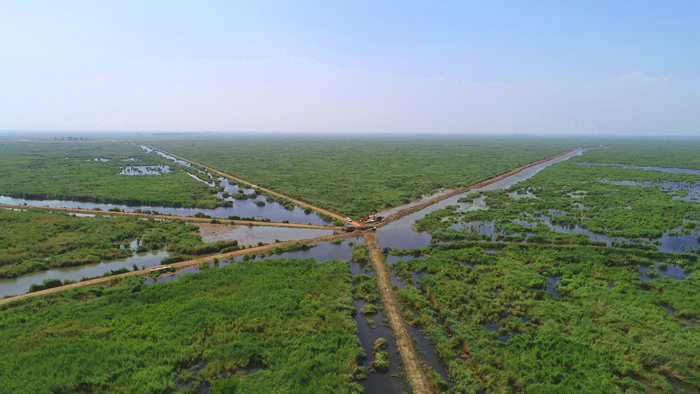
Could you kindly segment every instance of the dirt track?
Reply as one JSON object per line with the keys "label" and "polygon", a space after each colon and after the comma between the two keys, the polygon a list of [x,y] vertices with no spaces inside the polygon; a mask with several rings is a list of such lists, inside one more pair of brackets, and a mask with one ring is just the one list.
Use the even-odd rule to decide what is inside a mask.
{"label": "dirt track", "polygon": [[[231,253],[219,254],[204,258],[177,263],[170,265],[178,269],[195,266],[204,262],[213,261],[214,258],[227,259],[250,253],[254,253],[297,242],[308,243],[326,242],[334,239],[360,235],[364,234],[364,241],[369,247],[370,257],[375,270],[379,289],[392,330],[396,338],[396,344],[402,359],[406,372],[406,377],[415,393],[431,393],[430,387],[424,375],[393,295],[391,284],[380,253],[376,245],[376,237],[372,231],[358,232],[346,233],[296,241],[290,241],[242,250]],[[466,192],[469,188],[459,188],[449,193],[435,197],[412,207],[407,208],[390,215],[376,227],[382,226],[417,211],[456,195]],[[87,286],[107,283],[112,277],[107,277],[27,294],[0,300],[1,305],[15,300],[33,296],[39,296],[81,286]],[[471,186],[470,188],[479,188],[489,185],[534,166],[562,156],[573,151],[571,150],[544,160],[538,161],[515,169],[507,173]],[[344,217],[270,190],[265,188],[259,188],[265,192],[288,199],[298,205],[310,208],[318,212],[326,214],[344,221]],[[243,180],[191,161],[165,151],[157,149],[162,152],[207,169],[222,176],[256,187],[259,187]],[[255,222],[254,225],[273,225],[289,227],[297,227],[334,229],[328,226],[286,225],[278,223],[265,223]],[[126,273],[119,276],[146,275],[157,266],[148,269]],[[145,215],[141,217],[152,217],[168,219],[175,219],[179,217],[152,215]],[[11,206],[20,209],[47,209],[41,207]],[[211,221],[211,219],[191,220],[199,218],[181,218],[192,221]],[[84,210],[76,210],[80,213],[96,213],[96,211]],[[138,216],[143,214],[132,214],[126,214]]]}
{"label": "dirt track", "polygon": [[[236,251],[228,253],[221,253],[197,259],[175,263],[168,265],[173,267],[177,270],[193,266],[198,266],[200,263],[213,261],[215,257],[220,260],[230,259],[250,253],[254,253],[276,248],[280,246],[284,246],[295,243],[300,243],[311,244],[321,242],[327,242],[339,238],[362,235],[359,231],[352,233],[345,233],[330,235],[314,238],[283,242]],[[40,296],[74,288],[94,285],[105,284],[112,278],[116,277],[135,276],[147,276],[151,270],[166,266],[160,265],[142,270],[134,271],[123,274],[76,283],[31,293],[0,299],[0,305],[16,300],[34,296]]]}
{"label": "dirt track", "polygon": [[[47,207],[23,205],[0,204],[0,208],[19,209],[28,209],[46,211],[63,212],[72,213],[89,214],[93,215],[98,214],[110,216],[129,216],[143,218],[152,218],[159,219],[176,220],[180,219],[185,221],[199,223],[210,223],[212,219],[218,218],[205,218],[187,217],[167,215],[158,215],[127,212],[96,211],[94,210],[69,208]],[[334,226],[315,225],[291,223],[265,222],[257,222],[235,220],[235,224],[246,225],[251,224],[255,226],[289,227],[296,228],[306,228],[332,230],[342,230],[342,227]],[[229,219],[217,219],[227,221],[230,223]]]}
{"label": "dirt track", "polygon": [[449,198],[466,192],[471,189],[479,189],[499,181],[516,174],[524,170],[560,157],[577,150],[578,149],[573,149],[558,155],[522,166],[501,175],[478,183],[466,188],[459,188],[445,194],[443,194],[427,200],[418,204],[388,215],[382,222],[376,225],[376,227],[381,227],[410,214]]}
{"label": "dirt track", "polygon": [[[506,173],[478,183],[469,187],[455,189],[451,192],[432,198],[414,206],[404,209],[389,215],[382,222],[375,225],[376,227],[380,227],[405,216],[451,197],[461,194],[471,189],[481,188],[494,183],[532,167],[560,157],[577,150],[578,148],[564,152],[560,154],[519,167]],[[231,179],[235,180],[260,189],[276,196],[288,199],[298,205],[304,207],[308,207],[317,212],[332,216],[337,219],[345,221],[345,217],[317,207],[302,201],[294,199],[280,193],[253,184],[244,180],[203,165],[155,147],[148,146],[148,148],[154,149],[182,160],[205,168],[210,171]],[[357,223],[352,224],[357,225]]]}
{"label": "dirt track", "polygon": [[385,307],[386,315],[389,321],[394,335],[396,339],[396,344],[402,359],[406,372],[406,376],[413,390],[413,393],[430,393],[431,391],[421,368],[420,363],[412,346],[411,339],[405,327],[400,311],[394,298],[390,280],[384,266],[384,263],[379,250],[376,245],[376,240],[374,232],[369,232],[364,237],[364,243],[369,246],[370,259],[376,273],[377,282],[380,294]]}
{"label": "dirt track", "polygon": [[322,213],[333,217],[340,220],[345,221],[345,217],[302,201],[295,199],[269,189],[261,187],[244,180],[222,172],[201,164],[176,155],[172,153],[150,146],[147,147],[161,152],[187,162],[203,167],[212,172],[233,180],[258,188],[270,194],[287,199],[293,202],[293,203],[302,207],[307,207],[319,213]]}

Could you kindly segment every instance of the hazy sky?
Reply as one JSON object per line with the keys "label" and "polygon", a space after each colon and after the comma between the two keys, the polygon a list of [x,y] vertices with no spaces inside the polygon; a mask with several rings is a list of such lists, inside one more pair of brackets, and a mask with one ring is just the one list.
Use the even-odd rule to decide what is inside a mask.
{"label": "hazy sky", "polygon": [[0,1],[0,130],[116,130],[239,131],[556,133],[676,135],[700,134],[700,5],[699,1],[577,1],[535,1],[421,2],[413,1],[277,2],[149,1]]}

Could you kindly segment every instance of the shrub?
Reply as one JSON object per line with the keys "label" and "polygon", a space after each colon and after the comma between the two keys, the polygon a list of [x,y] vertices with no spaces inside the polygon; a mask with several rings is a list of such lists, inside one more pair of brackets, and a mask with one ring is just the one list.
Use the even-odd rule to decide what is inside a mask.
{"label": "shrub", "polygon": [[367,304],[363,306],[360,311],[363,314],[374,314],[378,312],[378,308],[373,304]]}
{"label": "shrub", "polygon": [[110,271],[103,274],[103,277],[118,275],[130,272],[128,268],[124,267],[117,270],[110,270]]}
{"label": "shrub", "polygon": [[44,280],[43,281],[43,285],[46,289],[58,287],[63,286],[63,282],[61,280],[57,279],[46,279]]}
{"label": "shrub", "polygon": [[383,372],[388,370],[389,365],[389,361],[387,352],[383,350],[380,350],[375,347],[373,352],[375,357],[374,361],[370,362],[370,370],[373,372]]}
{"label": "shrub", "polygon": [[368,249],[367,245],[361,244],[354,247],[351,253],[351,257],[352,261],[360,263],[366,263],[369,261],[368,256]]}
{"label": "shrub", "polygon": [[175,254],[168,257],[163,258],[160,263],[162,264],[160,265],[167,265],[179,262],[185,261],[185,257],[181,255],[177,254]]}

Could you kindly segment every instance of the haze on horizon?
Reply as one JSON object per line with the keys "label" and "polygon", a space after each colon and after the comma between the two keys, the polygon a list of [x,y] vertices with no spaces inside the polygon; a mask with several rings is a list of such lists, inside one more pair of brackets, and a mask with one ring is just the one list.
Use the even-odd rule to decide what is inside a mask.
{"label": "haze on horizon", "polygon": [[180,2],[126,1],[109,4],[79,1],[49,2],[29,1],[17,2],[3,1],[0,10],[0,130],[223,131],[365,133],[490,133],[507,134],[700,135],[700,2],[668,2],[596,1],[574,4],[555,2],[464,2],[448,4],[425,2],[257,2],[232,4],[221,1]]}

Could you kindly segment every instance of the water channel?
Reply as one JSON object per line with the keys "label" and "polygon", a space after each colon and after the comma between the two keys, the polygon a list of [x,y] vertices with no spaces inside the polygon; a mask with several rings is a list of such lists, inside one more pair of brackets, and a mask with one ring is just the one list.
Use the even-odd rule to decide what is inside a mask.
{"label": "water channel", "polygon": [[[381,310],[374,314],[364,314],[360,313],[361,308],[367,303],[363,300],[355,300],[353,304],[356,310],[354,317],[357,326],[360,343],[367,356],[362,365],[366,366],[367,379],[361,382],[367,393],[397,393],[410,391],[410,387],[402,378],[393,376],[402,372],[401,360],[392,335],[392,331]],[[363,242],[362,238],[350,237],[344,240],[342,244],[320,243],[311,249],[284,253],[256,259],[255,261],[283,258],[306,259],[314,259],[320,262],[322,261],[338,259],[350,262],[353,244],[359,244]],[[372,353],[375,341],[380,338],[388,340],[388,347],[386,351],[389,358],[389,369],[385,372],[373,373],[369,371],[369,363],[374,359]],[[349,262],[349,272],[353,277],[360,274],[374,276],[371,263],[361,264]],[[190,267],[173,275],[146,280],[145,284],[160,283],[172,280],[178,276],[199,271],[197,267]],[[223,260],[219,262],[220,267],[240,263],[244,258],[240,256],[232,260]],[[430,347],[429,342],[424,342],[424,346]],[[372,327],[370,321],[374,322]]]}
{"label": "water channel", "polygon": [[[485,209],[485,204],[482,198],[475,199],[472,203],[459,203],[458,200],[466,195],[480,191],[506,189],[513,185],[529,178],[548,166],[564,161],[574,156],[582,155],[585,150],[577,150],[554,160],[534,166],[519,173],[480,189],[472,189],[462,194],[452,197],[379,228],[377,232],[378,246],[382,249],[387,246],[396,249],[406,249],[421,248],[431,245],[432,237],[426,232],[417,232],[413,230],[412,226],[415,221],[434,211],[442,209],[449,205],[459,205],[458,211],[464,210]],[[696,250],[700,245],[700,230],[693,230],[688,234],[679,232],[680,228],[666,230],[660,239],[643,241],[647,243],[657,241],[659,251],[670,253],[684,253],[690,248]],[[682,182],[650,183],[621,181],[609,183],[630,186],[657,186],[669,191],[685,190],[689,195],[682,197],[672,197],[676,200],[695,201],[700,194],[700,183],[692,184]],[[592,240],[604,241],[609,247],[613,241],[631,243],[628,239],[611,237],[595,233],[579,226],[561,226],[552,224],[550,220],[551,216],[542,215],[538,218],[554,232],[561,233],[570,233],[587,235]],[[492,241],[496,239],[493,222],[469,222],[455,224],[450,227],[457,230],[473,229],[477,233],[492,236]],[[674,168],[652,167],[638,167],[644,169],[680,173],[700,174],[700,171]],[[510,193],[511,197],[516,199],[537,197],[529,191],[525,194]],[[533,227],[534,223],[515,221],[527,227]],[[549,212],[553,216],[561,216],[567,212]],[[385,215],[394,211],[388,210],[379,214]],[[529,234],[515,234],[522,235],[526,240]],[[587,209],[579,204],[579,209]],[[420,202],[416,202],[408,205],[414,205]]]}
{"label": "water channel", "polygon": [[[315,213],[307,214],[301,208],[296,207],[292,210],[286,210],[282,204],[268,202],[262,207],[255,204],[254,201],[266,201],[264,196],[260,195],[256,199],[235,200],[232,207],[220,207],[212,209],[196,208],[178,208],[158,206],[147,206],[141,205],[133,206],[122,204],[114,204],[59,200],[29,200],[22,198],[16,198],[4,196],[0,196],[0,204],[28,205],[33,206],[90,209],[100,208],[103,212],[113,208],[118,208],[125,212],[144,211],[156,211],[161,214],[179,216],[193,216],[199,212],[214,218],[225,219],[231,216],[267,218],[274,222],[284,222],[304,224],[325,225],[330,223],[324,222],[322,218]],[[238,186],[224,185],[229,190],[236,190]]]}
{"label": "water channel", "polygon": [[[513,185],[529,178],[548,166],[564,161],[574,156],[582,155],[585,150],[579,149],[560,157],[547,162],[536,165],[485,187],[477,189],[472,189],[462,194],[448,198],[419,211],[413,213],[382,227],[377,229],[377,244],[379,248],[390,247],[393,249],[405,249],[422,248],[430,245],[431,237],[428,233],[424,232],[419,233],[413,230],[412,226],[415,221],[434,211],[442,209],[449,205],[457,205],[462,209],[473,209],[473,204],[463,203],[458,203],[459,199],[469,194],[484,190],[490,190],[507,189]],[[385,216],[386,211],[378,214]]]}
{"label": "water channel", "polygon": [[[225,219],[233,216],[244,217],[267,218],[274,222],[282,222],[287,221],[291,223],[321,225],[332,224],[324,221],[316,212],[307,213],[298,206],[291,210],[287,209],[281,204],[274,202],[268,202],[263,195],[243,200],[236,200],[231,197],[226,198],[233,206],[210,209],[196,208],[182,208],[155,206],[100,203],[52,199],[38,200],[0,196],[0,203],[5,204],[59,207],[65,208],[100,209],[104,211],[114,208],[119,208],[125,212],[144,211],[156,211],[161,214],[179,216],[192,216],[198,213],[202,213],[213,218]],[[131,166],[123,169],[125,175],[142,175],[157,176],[162,173],[172,171],[169,166]],[[223,198],[224,192],[231,194],[252,194],[254,190],[241,188],[236,184],[231,184],[226,178],[219,178],[224,190],[215,194],[218,197]],[[161,152],[154,152],[178,164],[190,167],[192,166],[188,163]],[[197,178],[194,174],[188,174],[212,187],[216,185]],[[255,201],[266,203],[262,206],[256,205]],[[141,147],[149,152],[153,150],[142,146]],[[204,174],[211,175],[208,173],[199,171]]]}
{"label": "water channel", "polygon": [[[402,372],[400,359],[390,329],[381,312],[367,316],[359,312],[365,302],[357,299],[354,303],[357,312],[354,316],[361,344],[368,356],[364,363],[367,368],[367,379],[362,381],[367,393],[402,392],[410,389],[403,379],[391,376]],[[422,248],[431,244],[431,236],[427,233],[415,232],[412,228],[413,223],[427,214],[451,205],[459,205],[460,209],[483,209],[483,200],[472,203],[457,203],[459,199],[468,194],[483,190],[506,189],[515,184],[531,177],[548,166],[582,154],[584,150],[577,150],[554,160],[534,166],[512,176],[480,189],[474,189],[460,195],[452,197],[381,227],[376,232],[378,248],[407,249]],[[225,218],[232,215],[245,216],[263,216],[276,221],[288,220],[293,223],[324,224],[317,215],[308,215],[298,208],[293,211],[287,211],[279,204],[268,203],[263,207],[258,207],[252,200],[235,200],[233,208],[220,208],[209,210],[156,207],[130,207],[106,204],[93,204],[81,202],[30,201],[0,197],[0,203],[14,204],[45,205],[65,204],[61,206],[86,208],[99,207],[106,210],[112,207],[153,210],[185,216],[200,212],[218,218]],[[81,267],[46,271],[0,282],[0,295],[24,293],[31,283],[38,283],[47,278],[70,279],[78,280],[82,277],[100,275],[106,271],[135,265],[148,267],[158,265],[161,259],[169,255],[164,250],[150,253],[140,254],[128,259]],[[205,242],[226,239],[238,239],[242,244],[271,243],[276,239],[283,240],[309,238],[332,233],[328,230],[290,229],[237,226],[229,226],[203,236]],[[337,259],[349,261],[352,248],[351,243],[361,243],[362,239],[346,238],[341,245],[322,243],[308,250],[291,252],[269,256],[264,259],[286,258],[313,259],[320,261]],[[438,359],[429,339],[422,331],[407,325],[420,359],[449,383],[449,377],[445,367]],[[390,364],[389,372],[381,373],[370,373],[369,369],[374,341],[381,337],[389,341],[388,353]],[[679,252],[680,245],[700,246],[694,237],[700,234],[695,232],[687,237],[670,236],[667,232],[662,238],[660,250]],[[554,231],[582,233],[610,244],[614,239],[592,233],[582,228],[559,228],[551,224],[548,217],[541,217]],[[370,264],[362,265],[350,262],[349,269],[351,275],[375,275]],[[147,284],[169,281],[179,276],[197,271],[198,267],[190,267],[175,274],[146,280]],[[657,279],[668,276],[674,279],[681,279],[686,276],[678,267],[671,265],[664,270],[659,270],[661,275]],[[476,225],[477,231],[493,234],[493,223],[459,223],[464,228]],[[222,183],[227,193],[247,192],[223,179]],[[557,297],[556,283],[561,278],[548,278],[547,290]],[[390,265],[400,259],[407,260],[411,257],[389,256],[386,261]],[[402,289],[407,285],[393,274],[392,283]],[[646,274],[653,269],[644,267],[639,270],[643,280],[649,280]],[[242,261],[242,256],[230,261],[221,261],[219,265],[224,266]],[[422,275],[413,272],[412,282],[415,287]],[[396,207],[378,214],[383,216],[396,211]],[[534,197],[526,194],[514,198]],[[402,207],[412,206],[421,202],[415,202]],[[509,338],[499,338],[505,342]],[[371,328],[370,320],[375,323]]]}
{"label": "water channel", "polygon": [[[74,280],[79,281],[84,277],[90,277],[101,276],[107,272],[125,268],[132,270],[134,264],[140,269],[144,267],[148,268],[161,265],[161,260],[171,255],[164,249],[141,253],[136,253],[131,257],[124,259],[107,260],[99,263],[72,267],[64,267],[41,271],[31,272],[15,278],[0,279],[0,298],[8,296],[23,294],[27,292],[32,284],[40,284],[46,279]],[[332,234],[333,230],[275,227],[256,227],[223,225],[209,226],[215,230],[202,231],[202,238],[204,242],[208,243],[220,240],[238,240],[241,245],[256,245],[260,242],[267,243],[273,243],[277,241],[287,241],[319,237]],[[131,249],[136,250],[137,246],[135,239],[130,244]]]}
{"label": "water channel", "polygon": [[[460,195],[452,197],[379,228],[376,233],[378,248],[406,249],[422,248],[431,244],[431,237],[429,233],[413,231],[412,225],[415,221],[434,211],[442,209],[449,205],[458,205],[460,210],[486,209],[483,199],[477,199],[470,203],[459,203],[458,200],[466,195],[482,190],[508,189],[513,185],[531,177],[548,166],[582,154],[584,150],[578,150],[554,160],[534,166],[515,175],[480,189],[473,189]],[[659,250],[663,252],[681,253],[684,247],[699,248],[698,238],[700,231],[694,230],[689,234],[670,235],[671,230],[667,230],[659,240]],[[438,360],[424,333],[411,326],[407,326],[412,337],[416,340],[420,358],[429,365],[447,382],[450,382],[443,364]],[[597,234],[578,226],[568,227],[552,225],[549,217],[543,216],[539,218],[555,232],[584,234],[595,240],[605,241],[609,247],[615,238]],[[470,222],[452,226],[461,230],[473,226],[476,233],[492,235],[495,239],[493,222]],[[659,271],[658,279],[667,276],[677,280],[688,277],[679,266],[670,265],[667,269]],[[556,298],[560,297],[556,285],[561,278],[548,278],[546,290]],[[408,260],[411,256],[387,256],[386,263],[392,264],[400,259]],[[650,280],[646,275],[653,267],[640,267],[640,280]],[[392,283],[400,288],[407,286],[398,276],[392,275]],[[423,273],[411,272],[413,285],[416,286]],[[680,185],[663,185],[676,190],[693,188],[686,184]],[[536,196],[528,191],[526,195],[511,195],[512,198],[536,198]],[[491,331],[497,331],[498,327],[494,321],[493,328],[487,324],[485,328]],[[498,339],[505,343],[511,336],[497,336]],[[521,222],[525,227],[532,227],[533,223]],[[690,200],[694,195],[690,193],[691,197],[674,199]],[[389,210],[379,214],[386,215],[395,210]]]}
{"label": "water channel", "polygon": [[[135,253],[131,258],[112,260],[94,264],[71,267],[57,268],[44,271],[37,271],[20,276],[16,278],[0,279],[0,297],[22,294],[27,292],[32,284],[40,284],[46,279],[60,279],[61,281],[70,280],[79,281],[84,277],[91,277],[100,276],[111,270],[115,271],[122,268],[127,268],[131,271],[134,264],[140,269],[144,267],[148,268],[160,265],[162,259],[169,256],[168,252],[163,250],[140,253]],[[131,248],[136,250],[136,241],[131,241]]]}
{"label": "water channel", "polygon": [[[481,189],[471,190],[461,195],[452,197],[425,209],[407,216],[377,230],[378,247],[383,248],[404,249],[421,248],[431,244],[430,234],[414,232],[412,226],[413,222],[429,213],[449,205],[459,205],[461,210],[482,209],[483,201],[476,200],[472,203],[458,203],[457,200],[467,194],[482,190],[506,189],[515,184],[532,176],[547,166],[563,161],[573,156],[580,155],[583,151],[576,151],[555,160],[535,166],[515,175]],[[368,378],[364,383],[367,392],[395,392],[398,387],[405,387],[406,383],[399,379],[387,378],[399,364],[400,360],[394,344],[391,340],[389,352],[391,369],[385,375],[368,373]],[[445,367],[438,359],[427,335],[414,327],[407,325],[409,333],[414,341],[419,358],[445,380],[449,383],[449,377]],[[297,258],[314,258],[320,261],[338,258],[349,261],[351,248],[346,246],[347,240],[341,247],[325,243],[306,251],[285,253],[280,257]],[[358,335],[367,354],[371,355],[373,341],[380,336],[386,337],[391,335],[391,329],[380,324],[383,319],[380,311],[374,319],[376,329],[370,328],[366,318],[358,312],[354,319],[358,325]],[[667,231],[661,239],[660,251],[671,252],[679,252],[679,246],[688,244],[696,246],[695,231],[692,235],[670,236]],[[598,235],[579,227],[567,228],[550,224],[549,217],[543,216],[541,219],[556,232],[573,232],[587,235],[592,238],[604,241],[609,245],[615,238]],[[678,267],[670,266],[668,271],[660,271],[659,277],[672,276],[679,279],[688,276],[678,272]],[[546,290],[555,296],[559,296],[556,285],[560,278],[548,278]],[[351,269],[353,276],[361,273],[372,274],[367,268],[351,262]],[[468,223],[463,226],[478,225],[484,233],[493,233],[493,224],[485,223]],[[394,275],[391,279],[393,284],[399,288],[403,288],[407,285],[399,278]],[[386,263],[391,264],[400,259],[406,259],[406,256],[387,256]],[[412,273],[412,284],[416,286],[421,276],[426,273]],[[653,268],[641,267],[640,270],[641,280],[648,280],[645,274]],[[357,311],[364,305],[364,301],[355,301]],[[397,210],[395,208],[379,213],[384,216]],[[497,338],[504,342],[508,340],[508,335]],[[514,197],[519,198],[535,197],[528,194]],[[401,207],[411,206],[422,202],[418,201]],[[485,328],[498,330],[498,326]],[[237,261],[243,260],[240,256]],[[276,258],[281,256],[270,256]]]}

